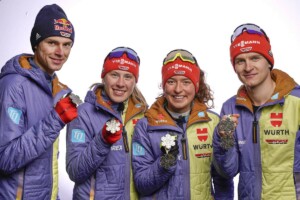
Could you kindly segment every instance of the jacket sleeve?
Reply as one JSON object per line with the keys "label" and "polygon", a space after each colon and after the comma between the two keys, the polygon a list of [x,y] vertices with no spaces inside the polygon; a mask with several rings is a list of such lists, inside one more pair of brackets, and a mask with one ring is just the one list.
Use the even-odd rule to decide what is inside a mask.
{"label": "jacket sleeve", "polygon": [[65,125],[60,119],[54,109],[48,111],[49,113],[45,114],[45,118],[41,119],[31,126],[28,122],[27,111],[26,103],[24,99],[24,95],[21,88],[17,88],[10,86],[12,87],[6,87],[1,89],[0,110],[0,169],[1,173],[8,174],[14,173],[42,155],[44,153],[51,147],[57,138],[60,131]]}
{"label": "jacket sleeve", "polygon": [[155,158],[152,149],[151,144],[147,130],[147,121],[145,117],[144,119],[140,120],[135,127],[134,134],[132,142],[132,164],[135,187],[141,196],[146,196],[150,195],[156,191],[163,187],[163,186],[169,179],[174,173],[176,169],[176,165],[171,167],[167,170],[160,166],[160,158],[162,157]]}
{"label": "jacket sleeve", "polygon": [[[239,172],[239,163],[238,144],[236,138],[236,131],[234,132],[235,142],[234,146],[231,148],[227,150],[223,149],[220,145],[221,141],[220,137],[218,133],[218,126],[217,126],[214,131],[213,140],[213,163],[215,167],[219,174],[221,174],[223,177],[232,178]],[[228,114],[233,114],[233,111],[228,110],[227,111],[225,106],[223,105],[221,113],[221,117]]]}
{"label": "jacket sleeve", "polygon": [[[95,171],[96,171],[106,158],[110,150],[111,145],[104,142],[102,138],[99,130],[93,130],[92,122],[89,114],[93,111],[87,111],[80,108],[82,106],[79,106],[78,111],[78,117],[67,125],[67,132],[66,145],[67,149],[66,154],[66,169],[69,176],[71,180],[77,183],[81,183],[85,181],[90,178]],[[100,121],[99,119],[99,124],[104,124]]]}
{"label": "jacket sleeve", "polygon": [[213,181],[214,195],[213,195],[215,200],[233,200],[234,198],[234,183],[233,178],[227,178],[222,176],[218,173],[213,165],[211,167],[211,173]]}

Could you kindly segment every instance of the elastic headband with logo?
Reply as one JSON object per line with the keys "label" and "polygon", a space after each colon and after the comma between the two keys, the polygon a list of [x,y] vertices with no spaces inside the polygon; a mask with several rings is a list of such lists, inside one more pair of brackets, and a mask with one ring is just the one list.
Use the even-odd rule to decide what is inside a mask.
{"label": "elastic headband with logo", "polygon": [[164,87],[168,79],[174,76],[178,76],[178,75],[187,77],[188,78],[192,81],[195,87],[195,92],[197,93],[199,89],[200,79],[200,68],[194,56],[189,52],[185,50],[181,49],[176,49],[167,54],[163,62],[162,71],[162,83],[163,87]]}

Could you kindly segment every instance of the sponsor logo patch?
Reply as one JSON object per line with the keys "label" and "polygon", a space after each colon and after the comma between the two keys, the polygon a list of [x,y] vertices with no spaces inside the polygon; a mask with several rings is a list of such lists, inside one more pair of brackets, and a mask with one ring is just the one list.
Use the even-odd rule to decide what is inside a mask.
{"label": "sponsor logo patch", "polygon": [[264,140],[269,144],[287,144],[288,142],[288,140],[286,139],[266,139],[268,140]]}
{"label": "sponsor logo patch", "polygon": [[123,145],[113,145],[115,146],[111,146],[111,151],[121,151],[123,149],[122,146]]}
{"label": "sponsor logo patch", "polygon": [[270,121],[272,126],[275,127],[280,127],[282,125],[283,113],[270,113]]}
{"label": "sponsor logo patch", "polygon": [[200,117],[204,117],[205,116],[204,112],[199,112],[198,115]]}
{"label": "sponsor logo patch", "polygon": [[71,141],[74,143],[84,143],[85,141],[85,132],[83,130],[79,129],[73,129],[71,135]]}
{"label": "sponsor logo patch", "polygon": [[275,100],[279,98],[279,93],[274,94],[271,98],[273,100]]}
{"label": "sponsor logo patch", "polygon": [[194,155],[198,158],[204,158],[211,157],[211,153],[201,153],[200,154],[196,154]]}
{"label": "sponsor logo patch", "polygon": [[179,75],[184,75],[185,73],[185,71],[175,70],[174,69],[174,74]]}
{"label": "sponsor logo patch", "polygon": [[133,155],[136,156],[143,156],[145,155],[145,151],[144,147],[140,144],[136,142],[135,141],[132,145],[133,151]]}
{"label": "sponsor logo patch", "polygon": [[159,113],[157,116],[158,120],[156,120],[154,121],[158,124],[159,123],[166,123],[167,121],[166,119],[165,121],[163,114]]}
{"label": "sponsor logo patch", "polygon": [[134,126],[135,125],[136,125],[139,119],[134,119],[132,121]]}
{"label": "sponsor logo patch", "polygon": [[22,116],[22,111],[18,109],[12,107],[8,107],[7,112],[10,118],[15,124],[19,124],[21,116]]}
{"label": "sponsor logo patch", "polygon": [[139,108],[143,105],[139,104],[135,104],[136,109],[137,108]]}
{"label": "sponsor logo patch", "polygon": [[195,130],[197,131],[197,136],[199,141],[204,142],[208,139],[208,129],[206,128],[202,128],[204,129],[199,129]]}
{"label": "sponsor logo patch", "polygon": [[238,140],[238,144],[241,145],[242,145],[246,144],[246,140]]}

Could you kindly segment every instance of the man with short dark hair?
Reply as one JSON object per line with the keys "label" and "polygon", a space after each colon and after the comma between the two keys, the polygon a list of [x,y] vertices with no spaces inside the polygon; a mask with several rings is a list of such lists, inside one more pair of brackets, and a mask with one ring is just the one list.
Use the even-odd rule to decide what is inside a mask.
{"label": "man with short dark hair", "polygon": [[62,8],[55,4],[45,6],[40,10],[36,18],[32,31],[30,39],[34,55],[26,54],[21,54],[14,57],[8,61],[1,70],[0,77],[0,188],[0,199],[35,200],[52,200],[58,198],[58,137],[60,132],[64,127],[68,123],[77,117],[77,113],[76,102],[71,101],[76,99],[67,86],[59,82],[55,72],[61,69],[63,65],[67,60],[71,50],[74,40],[74,28]]}

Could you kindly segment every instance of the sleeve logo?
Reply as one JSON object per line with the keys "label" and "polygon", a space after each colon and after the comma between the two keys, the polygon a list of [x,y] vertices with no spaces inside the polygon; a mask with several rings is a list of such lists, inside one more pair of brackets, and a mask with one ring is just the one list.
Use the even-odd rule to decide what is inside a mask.
{"label": "sleeve logo", "polygon": [[140,144],[136,142],[135,142],[132,144],[133,148],[133,155],[136,156],[143,156],[145,155],[145,151],[144,147]]}
{"label": "sleeve logo", "polygon": [[10,118],[15,124],[19,124],[21,116],[22,116],[22,111],[18,109],[12,107],[8,107],[7,112]]}
{"label": "sleeve logo", "polygon": [[83,130],[79,129],[73,129],[71,135],[71,141],[74,143],[84,143],[85,141],[85,132]]}

